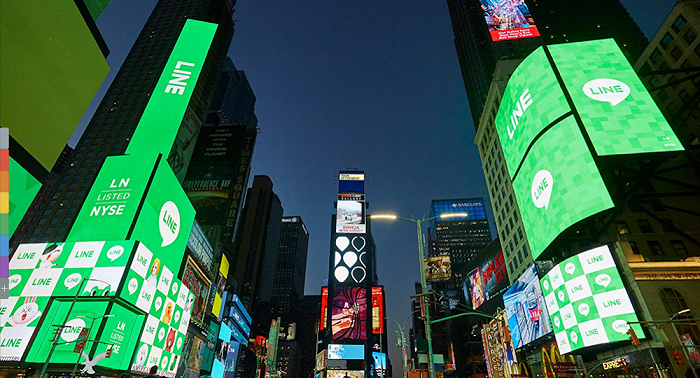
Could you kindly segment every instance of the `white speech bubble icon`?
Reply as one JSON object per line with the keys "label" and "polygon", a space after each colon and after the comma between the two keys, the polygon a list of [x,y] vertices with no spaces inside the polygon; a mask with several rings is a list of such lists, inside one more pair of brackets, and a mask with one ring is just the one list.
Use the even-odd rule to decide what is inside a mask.
{"label": "white speech bubble icon", "polygon": [[167,201],[161,208],[159,218],[159,230],[163,241],[161,247],[167,246],[173,243],[176,239],[179,233],[180,227],[180,216],[179,211],[175,203],[171,201]]}
{"label": "white speech bubble icon", "polygon": [[22,279],[21,275],[17,274],[13,274],[15,275],[10,276],[8,280],[9,284],[9,290],[11,290],[15,287],[20,283]]}
{"label": "white speech bubble icon", "polygon": [[162,341],[165,335],[165,330],[164,328],[160,328],[158,332],[158,340],[161,341]]}
{"label": "white speech bubble icon", "polygon": [[558,297],[560,301],[564,301],[565,297],[565,293],[564,295],[563,291],[559,291],[558,293]]}
{"label": "white speech bubble icon", "polygon": [[178,338],[177,343],[176,349],[178,349],[179,350],[182,346],[182,338]]}
{"label": "white speech bubble icon", "polygon": [[128,290],[131,296],[132,295],[136,292],[136,291],[138,288],[138,280],[137,282],[136,278],[133,278],[129,281],[128,286]]}
{"label": "white speech bubble icon", "polygon": [[74,288],[76,286],[81,282],[82,276],[78,273],[73,273],[66,277],[64,281],[64,285],[70,290]]}
{"label": "white speech bubble icon", "polygon": [[570,338],[573,343],[576,344],[578,340],[578,336],[576,332],[572,331],[570,334]]}
{"label": "white speech bubble icon", "polygon": [[107,252],[107,258],[108,258],[112,261],[114,261],[122,255],[125,249],[121,246],[117,245],[110,248]]}
{"label": "white speech bubble icon", "polygon": [[604,102],[609,102],[613,106],[617,105],[628,97],[630,93],[630,89],[628,85],[616,79],[603,78],[599,79],[595,79],[587,82],[583,87],[583,91],[586,96],[594,100]]}
{"label": "white speech bubble icon", "polygon": [[161,360],[161,369],[163,370],[167,370],[167,365],[169,360],[167,356],[163,356]]}
{"label": "white speech bubble icon", "polygon": [[178,289],[178,285],[177,282],[173,282],[173,283],[171,287],[171,292],[174,296],[176,294]]}
{"label": "white speech bubble icon", "polygon": [[624,320],[617,320],[612,323],[612,327],[614,331],[624,334],[628,331],[629,327],[629,324]]}
{"label": "white speech bubble icon", "polygon": [[560,326],[560,321],[559,317],[555,317],[554,319],[554,323],[557,328]]}
{"label": "white speech bubble icon", "polygon": [[60,336],[64,341],[68,342],[72,342],[76,340],[79,336],[82,329],[85,328],[85,322],[79,318],[75,318],[65,323],[65,326],[61,332]]}
{"label": "white speech bubble icon", "polygon": [[611,279],[609,275],[605,274],[600,274],[595,278],[595,282],[599,285],[605,287],[606,287],[611,283]]}
{"label": "white speech bubble icon", "polygon": [[544,207],[547,211],[552,192],[553,178],[550,172],[546,170],[541,170],[536,173],[533,179],[532,184],[532,200],[534,204],[538,209]]}
{"label": "white speech bubble icon", "polygon": [[573,274],[575,270],[576,267],[575,266],[573,263],[567,263],[565,266],[565,271],[569,274]]}
{"label": "white speech bubble icon", "polygon": [[580,305],[579,303],[578,310],[581,315],[586,316],[589,314],[590,308],[587,303],[581,303]]}
{"label": "white speech bubble icon", "polygon": [[549,290],[549,282],[546,280],[543,281],[543,286],[545,290]]}
{"label": "white speech bubble icon", "polygon": [[174,314],[173,318],[173,322],[176,324],[178,321],[179,323],[180,316],[180,312],[178,311],[177,310]]}
{"label": "white speech bubble icon", "polygon": [[162,303],[162,299],[161,297],[157,297],[155,301],[155,309],[158,311],[161,307]]}

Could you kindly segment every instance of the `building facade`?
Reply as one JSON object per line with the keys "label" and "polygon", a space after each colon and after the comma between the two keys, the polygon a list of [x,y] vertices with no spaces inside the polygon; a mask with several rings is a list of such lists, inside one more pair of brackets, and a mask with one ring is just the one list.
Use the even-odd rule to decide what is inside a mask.
{"label": "building facade", "polygon": [[280,241],[273,284],[272,299],[272,315],[283,317],[283,322],[296,322],[300,320],[302,302],[304,297],[304,289],[308,246],[309,234],[300,216],[284,216],[281,221]]}

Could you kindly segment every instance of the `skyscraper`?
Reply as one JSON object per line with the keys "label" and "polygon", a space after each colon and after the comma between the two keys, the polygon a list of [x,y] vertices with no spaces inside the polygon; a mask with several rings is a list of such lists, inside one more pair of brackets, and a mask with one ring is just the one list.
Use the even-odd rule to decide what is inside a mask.
{"label": "skyscraper", "polygon": [[645,48],[647,41],[639,28],[619,0],[578,0],[566,1],[548,0],[524,1],[534,25],[539,31],[540,37],[494,41],[489,32],[488,23],[493,23],[492,19],[487,20],[483,7],[490,4],[490,0],[447,0],[455,38],[455,44],[475,128],[478,127],[497,60],[523,58],[541,44],[549,44],[607,38],[614,38],[618,44],[628,55],[629,61],[634,62]]}
{"label": "skyscraper", "polygon": [[309,233],[301,218],[297,216],[287,216],[282,218],[281,225],[280,240],[276,268],[274,276],[272,298],[273,316],[281,316],[289,322],[299,321],[302,301],[304,297],[304,288],[308,247]]}
{"label": "skyscraper", "polygon": [[[22,242],[43,242],[64,240],[70,225],[73,221],[90,185],[106,156],[123,154],[138,123],[186,19],[193,19],[216,23],[218,28],[189,105],[186,119],[197,120],[200,126],[208,110],[214,88],[233,34],[232,8],[235,2],[220,0],[201,0],[195,1],[159,0],[154,9],[77,145],[73,160],[67,167],[61,179],[45,194],[36,198],[43,204],[36,211],[26,214],[20,225],[21,232],[13,237],[11,245],[15,246]],[[187,168],[183,166],[173,168],[176,174]]]}

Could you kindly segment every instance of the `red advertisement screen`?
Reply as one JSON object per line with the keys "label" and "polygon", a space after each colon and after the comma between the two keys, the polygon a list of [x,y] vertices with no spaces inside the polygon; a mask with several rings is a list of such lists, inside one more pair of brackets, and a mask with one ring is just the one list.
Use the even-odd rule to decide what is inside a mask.
{"label": "red advertisement screen", "polygon": [[499,41],[524,38],[535,37],[540,35],[528,8],[524,0],[480,0],[486,22],[493,41]]}
{"label": "red advertisement screen", "polygon": [[327,320],[327,309],[328,291],[328,287],[322,287],[321,309],[321,315],[320,320],[321,318],[320,328],[321,330],[325,329]]}
{"label": "red advertisement screen", "polygon": [[375,334],[383,334],[384,324],[383,320],[384,318],[383,295],[383,287],[372,287],[372,332]]}

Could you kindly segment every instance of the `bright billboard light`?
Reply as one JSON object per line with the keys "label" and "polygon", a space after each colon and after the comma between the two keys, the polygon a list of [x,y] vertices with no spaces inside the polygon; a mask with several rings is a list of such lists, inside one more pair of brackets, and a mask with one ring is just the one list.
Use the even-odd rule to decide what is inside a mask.
{"label": "bright billboard light", "polygon": [[[541,283],[547,308],[551,318],[556,339],[562,354],[585,347],[629,339],[626,333],[630,324],[639,321],[627,291],[624,286],[611,252],[606,245],[579,254],[565,260],[556,266],[542,278]],[[638,324],[631,324],[639,338],[643,338],[644,333]]]}
{"label": "bright billboard light", "polygon": [[540,285],[539,278],[534,264],[532,264],[513,284],[505,293],[503,297],[506,313],[514,347],[519,348],[551,332],[552,328]]}
{"label": "bright billboard light", "polygon": [[329,344],[327,351],[328,355],[327,358],[330,359],[355,360],[364,360],[364,345],[344,344]]}
{"label": "bright billboard light", "polygon": [[338,194],[336,224],[336,233],[359,233],[361,234],[366,232],[365,205],[365,194]]}
{"label": "bright billboard light", "polygon": [[486,22],[493,41],[499,41],[524,38],[532,37],[536,37],[540,35],[536,27],[529,10],[524,0],[480,0]]}

